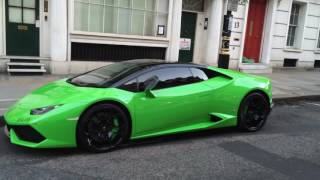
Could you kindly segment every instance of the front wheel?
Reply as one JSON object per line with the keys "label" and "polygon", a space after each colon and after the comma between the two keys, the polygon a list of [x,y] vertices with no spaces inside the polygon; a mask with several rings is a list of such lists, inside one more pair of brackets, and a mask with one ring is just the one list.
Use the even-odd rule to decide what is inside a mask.
{"label": "front wheel", "polygon": [[124,111],[119,107],[115,105],[111,104],[101,104],[94,106],[87,111],[81,118],[78,125],[77,130],[77,138],[78,146],[92,152],[104,152],[112,150],[115,148],[128,138],[129,134],[129,121]]}
{"label": "front wheel", "polygon": [[250,132],[254,132],[260,130],[264,125],[267,119],[270,110],[269,103],[266,97],[260,93],[252,93],[245,97],[240,106],[238,114],[238,126],[240,130]]}

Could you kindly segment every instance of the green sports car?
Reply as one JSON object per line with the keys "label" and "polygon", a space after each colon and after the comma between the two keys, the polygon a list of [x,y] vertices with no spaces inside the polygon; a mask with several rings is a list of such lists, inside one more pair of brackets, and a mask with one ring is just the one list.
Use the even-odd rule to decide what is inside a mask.
{"label": "green sports car", "polygon": [[2,118],[6,126],[5,131],[13,144],[34,148],[47,148],[80,147],[93,152],[104,152],[115,148],[125,141],[135,139],[185,132],[224,127],[237,127],[241,130],[253,132],[263,128],[272,106],[271,82],[265,78],[209,66],[192,64],[170,63],[160,60],[134,60],[116,63],[67,79],[58,80],[35,90],[20,100],[6,112]]}

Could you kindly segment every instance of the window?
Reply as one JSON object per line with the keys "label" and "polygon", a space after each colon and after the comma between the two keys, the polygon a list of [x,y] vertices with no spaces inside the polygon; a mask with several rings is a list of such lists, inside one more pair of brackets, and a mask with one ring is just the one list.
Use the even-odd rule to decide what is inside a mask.
{"label": "window", "polygon": [[301,49],[303,38],[303,37],[305,22],[307,14],[307,3],[298,1],[300,2],[295,2],[292,4],[289,22],[289,25],[287,35],[287,39],[286,46],[289,48],[297,49]]}
{"label": "window", "polygon": [[105,33],[124,34],[129,35],[152,36],[158,36],[156,31],[159,24],[160,25],[167,26],[168,13],[169,5],[169,0],[74,0],[74,29],[78,31],[96,32]]}
{"label": "window", "polygon": [[9,15],[9,22],[12,23],[16,23],[31,24],[35,24],[36,20],[36,1],[34,0],[10,0],[8,1]]}
{"label": "window", "polygon": [[191,11],[202,12],[204,9],[204,0],[183,0],[183,10]]}
{"label": "window", "polygon": [[134,80],[129,81],[126,83],[125,83],[119,87],[120,89],[132,92],[137,92],[138,88],[137,79],[132,79]]}
{"label": "window", "polygon": [[319,29],[318,40],[317,45],[317,49],[320,49],[320,31]]}
{"label": "window", "polygon": [[94,87],[108,87],[112,84],[128,76],[129,75],[141,70],[140,67],[134,65],[129,63],[124,62],[122,63],[116,63],[105,66],[89,72],[69,79],[66,81],[68,82],[75,85],[79,86]]}
{"label": "window", "polygon": [[315,60],[314,64],[314,68],[320,68],[320,60]]}
{"label": "window", "polygon": [[196,68],[190,68],[191,71],[193,75],[193,82],[199,82],[208,80],[208,77],[204,71],[200,69]]}
{"label": "window", "polygon": [[154,76],[156,76],[160,79],[157,85],[154,89],[160,89],[167,88],[184,85],[191,84],[193,79],[193,77],[189,68],[162,68],[164,69],[155,70],[142,75],[138,77],[138,81],[139,91],[144,91],[145,89],[145,81]]}
{"label": "window", "polygon": [[283,67],[296,67],[298,59],[289,59],[285,58],[284,61]]}
{"label": "window", "polygon": [[297,31],[299,27],[299,18],[300,8],[300,4],[294,4],[296,3],[292,4],[291,12],[290,17],[289,27],[287,41],[287,46],[292,47],[296,45]]}

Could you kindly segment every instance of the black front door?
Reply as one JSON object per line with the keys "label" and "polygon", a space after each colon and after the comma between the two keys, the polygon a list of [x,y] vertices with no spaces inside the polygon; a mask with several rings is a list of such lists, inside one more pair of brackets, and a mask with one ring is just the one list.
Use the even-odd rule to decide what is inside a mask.
{"label": "black front door", "polygon": [[187,45],[187,47],[189,43],[191,45],[188,49],[188,47],[183,48],[185,49],[180,49],[179,54],[179,62],[192,62],[193,60],[194,45],[196,29],[197,13],[187,12],[182,12],[181,29],[181,33],[180,37],[185,41],[181,43],[183,43]]}
{"label": "black front door", "polygon": [[12,55],[35,56],[39,56],[39,29],[36,25],[36,20],[39,19],[39,0],[6,0],[6,47],[7,55]]}

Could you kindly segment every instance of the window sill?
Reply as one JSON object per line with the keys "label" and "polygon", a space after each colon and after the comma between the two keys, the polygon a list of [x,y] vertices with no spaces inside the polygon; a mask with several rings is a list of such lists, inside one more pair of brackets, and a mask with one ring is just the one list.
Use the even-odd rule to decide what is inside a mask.
{"label": "window sill", "polygon": [[284,51],[286,52],[290,52],[301,53],[304,51],[301,49],[297,49],[289,48],[285,48]]}
{"label": "window sill", "polygon": [[95,37],[110,37],[114,38],[129,39],[151,40],[160,41],[168,41],[170,40],[166,37],[162,37],[148,36],[128,35],[119,34],[105,33],[94,32],[76,31],[72,31],[71,34],[76,35],[97,36]]}
{"label": "window sill", "polygon": [[314,54],[320,54],[320,49],[316,49],[314,52]]}

